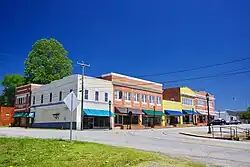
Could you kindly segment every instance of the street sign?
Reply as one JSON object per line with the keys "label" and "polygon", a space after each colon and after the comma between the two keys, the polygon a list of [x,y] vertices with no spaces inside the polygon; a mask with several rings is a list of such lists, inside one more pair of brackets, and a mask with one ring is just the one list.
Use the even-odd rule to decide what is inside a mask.
{"label": "street sign", "polygon": [[67,95],[67,97],[63,100],[67,107],[68,107],[69,111],[73,112],[79,104],[80,103],[77,98],[73,91],[71,93]]}
{"label": "street sign", "polygon": [[70,129],[70,142],[72,139],[72,124],[73,116],[73,112],[77,107],[79,104],[79,102],[76,96],[73,91],[71,93],[67,95],[67,97],[63,100],[66,105],[68,108],[71,114]]}

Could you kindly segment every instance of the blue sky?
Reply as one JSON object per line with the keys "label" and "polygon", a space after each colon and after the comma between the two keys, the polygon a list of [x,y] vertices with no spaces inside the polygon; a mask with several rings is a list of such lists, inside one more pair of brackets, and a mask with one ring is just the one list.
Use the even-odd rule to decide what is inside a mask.
{"label": "blue sky", "polygon": [[[76,62],[82,60],[91,64],[91,68],[86,69],[86,75],[96,76],[109,72],[115,72],[135,76],[141,76],[147,74],[153,74],[191,68],[234,60],[249,57],[250,45],[250,1],[246,0],[237,1],[225,0],[187,0],[172,1],[160,0],[156,1],[142,0],[128,0],[124,1],[114,0],[99,1],[95,0],[78,0],[70,1],[52,0],[37,1],[29,0],[18,1],[10,0],[1,0],[0,5],[0,58],[0,80],[6,74],[16,73],[23,74],[24,62],[34,42],[42,38],[54,38],[60,41],[65,47],[74,63],[74,73],[80,73],[80,68]],[[172,84],[164,84],[168,87],[179,86],[189,86],[194,89],[208,91],[216,95],[216,109],[245,109],[247,104],[250,104],[249,88],[250,82],[249,73],[228,77],[180,82]],[[210,75],[249,66],[250,61],[244,61],[228,65],[196,71],[161,76],[143,77],[143,78],[158,82]]]}

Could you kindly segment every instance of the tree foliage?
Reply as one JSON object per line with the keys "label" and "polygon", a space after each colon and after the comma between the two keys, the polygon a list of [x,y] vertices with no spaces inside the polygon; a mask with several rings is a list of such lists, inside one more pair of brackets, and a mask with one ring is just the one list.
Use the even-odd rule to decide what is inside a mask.
{"label": "tree foliage", "polygon": [[240,114],[240,118],[246,120],[250,120],[250,110],[249,112],[250,107],[248,107],[247,112],[243,112]]}
{"label": "tree foliage", "polygon": [[0,105],[5,106],[14,106],[14,102],[16,90],[17,85],[18,86],[20,86],[25,84],[25,78],[23,76],[15,74],[11,74],[13,75],[5,75],[3,81],[2,80],[1,84],[4,88],[3,89],[2,95],[0,97]]}
{"label": "tree foliage", "polygon": [[56,40],[52,38],[50,39],[42,39],[37,41],[33,46],[31,51],[28,56],[28,57],[25,61],[25,77],[28,83],[46,84],[51,82],[51,81],[60,79],[64,77],[72,74],[72,62],[67,56],[67,51],[64,49],[63,45]]}

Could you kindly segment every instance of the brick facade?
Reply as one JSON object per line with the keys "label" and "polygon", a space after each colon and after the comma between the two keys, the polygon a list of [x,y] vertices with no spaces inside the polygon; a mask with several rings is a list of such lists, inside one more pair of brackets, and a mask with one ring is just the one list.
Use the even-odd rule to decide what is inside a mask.
{"label": "brick facade", "polygon": [[[16,88],[15,101],[14,109],[14,113],[17,112],[30,112],[30,108],[32,100],[31,97],[32,90],[34,90],[40,87],[42,85],[34,84],[30,84],[22,86]],[[26,118],[20,117],[16,117],[18,118],[14,118],[14,126],[27,126],[27,125],[29,122],[30,121]]]}
{"label": "brick facade", "polygon": [[163,94],[163,100],[167,100],[172,101],[181,102],[180,87],[176,87],[178,88],[170,88],[164,89]]}
{"label": "brick facade", "polygon": [[[157,83],[140,79],[122,75],[113,73],[109,73],[111,74],[106,74],[101,76],[103,79],[112,81],[114,92],[114,96],[113,100],[114,108],[129,108],[139,110],[141,111],[146,110],[153,110],[162,112],[162,84]],[[132,128],[138,129],[143,128],[142,123],[145,116],[139,115],[139,122],[136,126],[136,124],[132,125]],[[116,99],[115,96],[115,92],[117,91],[121,91],[122,93],[122,98],[120,99]],[[125,94],[126,92],[130,92],[130,100],[125,100]],[[136,92],[140,95],[138,101],[135,101],[134,96]],[[150,103],[150,98],[149,100],[150,95],[154,97],[154,103]],[[142,100],[142,95],[146,95],[146,99],[144,103]],[[157,102],[157,97],[160,98],[160,102],[158,105]]]}
{"label": "brick facade", "polygon": [[14,119],[13,118],[14,111],[14,107],[1,107],[0,105],[0,126],[8,126],[12,124]]}

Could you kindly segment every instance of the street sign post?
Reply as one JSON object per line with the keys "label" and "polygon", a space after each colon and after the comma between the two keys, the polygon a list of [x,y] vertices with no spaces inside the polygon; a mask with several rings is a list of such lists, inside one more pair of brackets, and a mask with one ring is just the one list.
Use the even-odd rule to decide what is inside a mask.
{"label": "street sign post", "polygon": [[68,108],[71,114],[70,125],[70,142],[72,139],[72,126],[73,116],[73,112],[79,104],[79,102],[76,96],[73,91],[71,93],[67,95],[67,97],[63,100],[66,105]]}

